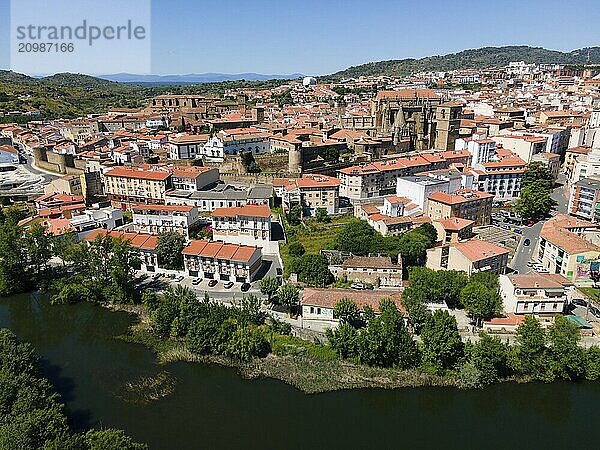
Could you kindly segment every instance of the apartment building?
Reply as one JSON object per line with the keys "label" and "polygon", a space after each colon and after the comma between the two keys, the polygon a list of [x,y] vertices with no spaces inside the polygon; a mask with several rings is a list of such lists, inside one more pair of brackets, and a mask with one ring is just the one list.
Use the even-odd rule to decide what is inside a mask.
{"label": "apartment building", "polygon": [[568,206],[568,213],[579,218],[595,222],[600,222],[600,176],[581,179],[570,186],[570,194]]}
{"label": "apartment building", "polygon": [[438,192],[442,192],[449,193],[457,191],[461,188],[460,178],[450,181],[424,176],[408,176],[397,178],[396,195],[399,197],[404,197],[409,199],[418,206],[419,210],[423,212],[427,210],[427,206],[428,200],[433,193]]}
{"label": "apartment building", "polygon": [[365,283],[370,284],[376,287],[402,287],[402,267],[400,258],[397,264],[392,262],[390,256],[380,256],[360,257],[354,256],[347,259],[340,265],[333,265],[329,266],[330,270],[335,277],[344,279],[350,282]]}
{"label": "apartment building", "polygon": [[519,197],[521,190],[521,181],[527,165],[524,160],[517,156],[512,155],[510,156],[505,156],[498,160],[474,166],[469,172],[474,175],[473,182],[473,188],[479,191],[485,192],[493,195],[495,201],[511,200]]}
{"label": "apartment building", "polygon": [[317,209],[321,208],[326,210],[330,214],[337,214],[339,211],[339,193],[340,181],[338,178],[321,175],[312,175],[304,175],[299,178],[278,178],[273,181],[273,185],[276,197],[280,197],[284,211],[289,211],[293,205],[300,205],[303,209],[303,214],[308,216],[314,215]]}
{"label": "apartment building", "polygon": [[491,222],[491,212],[493,199],[493,195],[484,192],[465,189],[451,194],[444,192],[435,192],[429,196],[427,204],[427,214],[432,220],[449,219],[455,217],[474,221],[477,226],[489,225]]}
{"label": "apartment building", "polygon": [[211,212],[218,208],[229,207],[237,207],[249,204],[261,204],[270,205],[272,200],[273,187],[268,185],[256,185],[249,187],[240,187],[224,183],[217,183],[213,186],[209,186],[197,191],[175,190],[169,191],[166,195],[166,200],[167,204],[183,204],[197,207],[199,211],[206,212]]}
{"label": "apartment building", "polygon": [[168,168],[172,174],[172,188],[176,190],[190,192],[199,191],[219,182],[220,177],[218,168],[194,166],[168,166]]}
{"label": "apartment building", "polygon": [[435,270],[462,270],[470,276],[474,273],[482,271],[503,274],[506,270],[509,252],[506,248],[478,239],[471,239],[471,240],[452,243],[434,247],[427,250],[427,259],[426,266]]}
{"label": "apartment building", "polygon": [[201,158],[204,153],[204,147],[210,138],[210,135],[206,134],[199,134],[201,135],[191,134],[179,133],[169,137],[168,142],[168,154],[170,159],[173,160],[192,159]]}
{"label": "apartment building", "polygon": [[471,220],[454,217],[453,218],[434,220],[432,223],[437,232],[437,242],[441,242],[443,244],[453,243],[473,238],[473,226],[475,222]]}
{"label": "apartment building", "polygon": [[147,272],[155,272],[159,270],[158,263],[158,254],[157,250],[158,240],[158,236],[150,234],[119,231],[115,230],[109,231],[102,229],[98,229],[91,232],[85,236],[85,240],[89,243],[93,242],[97,237],[107,235],[114,239],[121,239],[129,242],[133,252],[139,260],[141,270]]}
{"label": "apartment building", "polygon": [[549,219],[542,227],[538,249],[538,261],[551,273],[560,274],[570,280],[575,281],[589,278],[589,273],[593,264],[600,259],[600,247],[591,241],[593,235],[599,230],[598,225],[593,223],[565,215],[560,214]]}
{"label": "apartment building", "polygon": [[455,141],[455,150],[461,151],[466,150],[471,154],[471,163],[472,165],[491,161],[495,155],[496,147],[496,143],[493,139],[488,139],[485,134],[475,134],[471,137],[467,138],[460,138]]}
{"label": "apartment building", "polygon": [[432,171],[449,168],[453,165],[468,166],[472,155],[467,151],[448,151],[433,153],[426,153],[415,156],[392,159],[344,168],[337,172],[340,180],[340,196],[354,200],[358,200],[375,197],[396,194],[397,182],[398,177],[410,176],[420,172]]}
{"label": "apartment building", "polygon": [[600,148],[592,148],[587,154],[583,153],[578,156],[574,159],[573,171],[569,181],[571,184],[575,183],[583,178],[588,178],[593,176],[600,175]]}
{"label": "apartment building", "polygon": [[176,232],[189,239],[189,230],[199,221],[198,211],[196,207],[183,205],[133,205],[131,208],[134,231],[146,233],[157,234],[171,232]]}
{"label": "apartment building", "polygon": [[261,249],[257,247],[206,240],[193,240],[183,249],[185,271],[188,275],[201,278],[244,283],[254,281],[262,264],[262,256]]}
{"label": "apartment building", "polygon": [[271,211],[268,205],[244,205],[246,206],[227,208],[219,208],[212,212],[211,217],[213,236],[214,240],[219,240],[228,243],[263,246],[271,240]]}
{"label": "apartment building", "polygon": [[134,204],[164,204],[166,191],[172,188],[172,176],[169,170],[156,166],[143,165],[132,167],[115,167],[110,169],[104,173],[104,191],[115,207],[128,208]]}
{"label": "apartment building", "polygon": [[503,308],[506,313],[523,314],[531,314],[537,317],[551,316],[565,313],[574,286],[572,281],[558,274],[543,274],[535,272],[526,274],[504,275],[499,276],[500,292],[503,303]]}

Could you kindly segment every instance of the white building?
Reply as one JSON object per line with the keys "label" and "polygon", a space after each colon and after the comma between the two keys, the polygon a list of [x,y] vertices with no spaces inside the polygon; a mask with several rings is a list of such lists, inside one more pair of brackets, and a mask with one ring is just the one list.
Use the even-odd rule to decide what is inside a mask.
{"label": "white building", "polygon": [[537,316],[561,314],[565,311],[573,289],[573,282],[559,274],[543,274],[532,272],[527,274],[503,275],[499,276],[500,292],[503,302],[503,308],[506,313],[525,314],[532,314]]}
{"label": "white building", "polygon": [[467,150],[472,156],[471,162],[473,165],[479,163],[485,163],[491,161],[495,155],[496,143],[493,139],[487,139],[485,134],[480,135],[476,134],[469,138],[460,138],[455,141],[455,150]]}
{"label": "white building", "polygon": [[101,228],[107,230],[111,230],[124,224],[124,217],[122,211],[119,209],[111,207],[102,208],[98,207],[96,208],[89,208],[83,211],[79,214],[71,217],[69,220],[70,225],[79,232],[89,231],[97,228]]}
{"label": "white building", "polygon": [[204,145],[209,141],[209,135],[204,134],[200,135],[180,133],[169,137],[168,142],[169,157],[171,160],[192,159],[201,158],[204,153]]}
{"label": "white building", "polygon": [[271,240],[271,211],[268,205],[245,205],[245,206],[229,208],[219,208],[212,212],[211,216],[212,224],[213,238],[224,242],[231,243],[249,245],[254,245],[262,247]]}
{"label": "white building", "polygon": [[268,134],[254,128],[237,128],[239,129],[221,130],[215,135],[209,138],[203,148],[203,154],[207,159],[212,160],[222,161],[226,155],[236,155],[243,152],[250,152],[254,154],[265,153],[270,152],[270,143]]}
{"label": "white building", "polygon": [[133,223],[134,231],[146,233],[157,234],[171,232],[176,232],[188,238],[190,227],[192,227],[199,221],[198,211],[195,207],[183,205],[137,205],[132,207]]}
{"label": "white building", "polygon": [[426,176],[408,176],[397,178],[397,184],[396,193],[398,197],[404,197],[409,199],[418,206],[421,211],[426,211],[427,200],[432,193],[437,192],[453,193],[461,188],[461,177],[450,180],[441,180]]}

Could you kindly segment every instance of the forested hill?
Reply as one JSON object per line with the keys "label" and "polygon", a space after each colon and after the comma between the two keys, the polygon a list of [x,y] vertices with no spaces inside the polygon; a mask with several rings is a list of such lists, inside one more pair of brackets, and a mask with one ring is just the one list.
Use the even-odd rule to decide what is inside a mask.
{"label": "forested hill", "polygon": [[540,47],[520,46],[507,46],[505,47],[488,47],[466,50],[456,53],[445,55],[431,56],[418,59],[409,58],[400,60],[391,60],[369,63],[351,67],[323,78],[334,79],[355,78],[361,76],[404,76],[425,71],[445,71],[463,69],[476,69],[507,66],[511,61],[524,61],[528,63],[552,63],[572,65],[584,65],[588,60],[593,63],[600,63],[600,47],[591,47],[565,52],[544,49]]}

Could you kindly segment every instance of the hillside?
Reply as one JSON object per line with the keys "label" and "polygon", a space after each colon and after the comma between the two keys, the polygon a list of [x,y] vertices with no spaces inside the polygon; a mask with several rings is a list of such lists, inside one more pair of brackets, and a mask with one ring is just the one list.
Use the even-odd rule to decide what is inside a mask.
{"label": "hillside", "polygon": [[600,63],[600,47],[593,47],[564,52],[549,50],[540,47],[518,46],[507,46],[505,47],[488,47],[465,50],[457,53],[440,56],[432,56],[416,59],[389,60],[378,62],[373,62],[349,68],[322,78],[324,80],[337,80],[347,78],[355,78],[361,76],[404,76],[423,71],[445,71],[461,69],[476,69],[507,66],[510,61],[524,61],[528,63],[554,63],[572,65],[578,65],[585,64],[588,59],[588,50],[590,62],[595,63]]}

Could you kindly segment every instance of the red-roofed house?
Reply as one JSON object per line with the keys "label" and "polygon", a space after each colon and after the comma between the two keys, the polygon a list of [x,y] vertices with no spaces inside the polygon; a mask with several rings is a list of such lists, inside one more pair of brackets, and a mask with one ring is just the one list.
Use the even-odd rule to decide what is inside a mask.
{"label": "red-roofed house", "polygon": [[475,222],[477,226],[488,225],[491,223],[491,214],[493,195],[483,192],[464,189],[451,194],[444,192],[435,192],[429,196],[427,204],[427,215],[433,220],[447,219],[455,217],[471,220]]}
{"label": "red-roofed house", "polygon": [[505,248],[479,239],[471,239],[471,240],[442,245],[427,250],[427,261],[426,266],[435,270],[461,270],[470,275],[474,273],[483,271],[501,274],[505,272],[507,266],[509,250]]}
{"label": "red-roofed house", "polygon": [[129,241],[136,254],[140,261],[140,270],[147,272],[155,272],[159,269],[158,264],[158,255],[156,250],[158,243],[158,236],[149,234],[139,233],[134,233],[114,230],[110,231],[102,229],[97,229],[86,235],[85,239],[88,243],[92,243],[98,236],[103,236],[107,235],[114,239],[121,239]]}
{"label": "red-roofed house", "polygon": [[223,241],[229,243],[237,244],[265,246],[270,241],[271,235],[271,211],[268,205],[251,205],[250,204],[240,207],[218,208],[211,213],[213,235],[214,239]]}
{"label": "red-roofed house", "polygon": [[257,247],[206,240],[192,240],[183,250],[185,270],[191,276],[225,281],[242,282],[250,282],[254,280],[262,264],[262,256],[261,249]]}
{"label": "red-roofed house", "polygon": [[308,216],[314,215],[317,209],[322,208],[327,210],[328,214],[337,214],[339,210],[339,191],[340,179],[323,175],[309,174],[311,175],[304,175],[300,178],[278,178],[273,181],[273,184],[276,196],[281,198],[283,208],[286,212],[294,205],[301,205],[303,209],[303,213]]}

